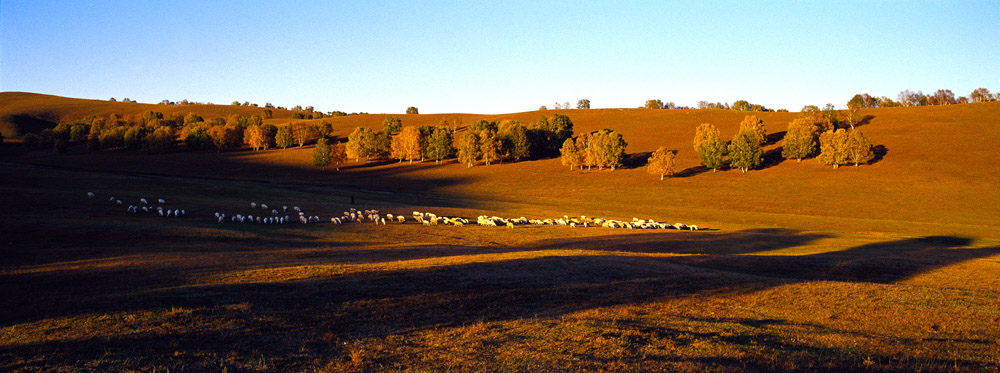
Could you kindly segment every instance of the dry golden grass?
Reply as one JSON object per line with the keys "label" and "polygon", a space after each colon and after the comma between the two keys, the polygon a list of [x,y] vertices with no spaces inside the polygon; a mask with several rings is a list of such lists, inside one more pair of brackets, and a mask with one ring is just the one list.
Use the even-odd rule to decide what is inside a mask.
{"label": "dry golden grass", "polygon": [[[53,154],[4,152],[0,169],[0,248],[0,371],[112,370],[369,371],[650,371],[870,370],[891,371],[998,370],[1000,363],[1000,215],[996,164],[988,163],[988,146],[997,143],[998,103],[944,107],[872,110],[863,131],[890,151],[874,165],[831,170],[812,161],[779,163],[760,171],[703,173],[661,181],[636,168],[588,173],[570,172],[551,159],[468,169],[460,165],[352,164],[340,173],[307,167],[309,148],[255,152],[146,154],[127,152]],[[249,201],[296,205],[325,218],[345,210],[352,195],[362,207],[404,214],[417,210],[470,217],[485,213],[507,216],[556,217],[565,214],[691,222],[717,231],[634,231],[552,226],[504,228],[403,225],[275,226],[215,224],[213,211],[245,212]],[[742,114],[721,111],[568,110],[579,131],[608,127],[623,131],[633,153],[665,146],[681,149],[677,164],[683,169],[696,166],[689,144],[696,124],[710,121],[731,136]],[[124,198],[161,197],[191,213],[186,219],[133,216],[84,195],[87,191]],[[357,125],[378,125],[382,116],[331,118],[341,136]],[[769,130],[781,130],[793,114],[764,114]],[[435,124],[443,116],[403,116],[404,124]],[[538,111],[500,116],[533,121]]]}

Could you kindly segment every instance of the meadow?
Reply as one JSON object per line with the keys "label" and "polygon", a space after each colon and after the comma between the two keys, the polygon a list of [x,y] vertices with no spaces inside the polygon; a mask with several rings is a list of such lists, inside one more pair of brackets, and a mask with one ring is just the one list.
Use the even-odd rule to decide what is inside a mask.
{"label": "meadow", "polygon": [[[711,122],[730,138],[745,113],[722,110],[558,110],[572,118],[577,132],[610,128],[621,132],[629,143],[626,167],[613,171],[571,171],[554,158],[467,168],[454,161],[443,163],[350,162],[339,171],[309,166],[311,146],[261,151],[147,153],[126,150],[89,153],[76,144],[65,155],[0,146],[0,244],[3,248],[0,275],[0,368],[9,371],[99,370],[356,371],[416,370],[421,371],[650,371],[868,370],[885,371],[998,370],[1000,361],[1000,167],[990,161],[1000,137],[1000,103],[864,110],[867,120],[860,128],[882,151],[873,164],[835,169],[810,161],[780,160],[781,132],[798,113],[758,113],[773,136],[763,170],[712,172],[699,166],[691,143],[696,125]],[[566,215],[694,223],[707,231],[653,231],[557,226],[493,227],[348,224],[262,226],[215,223],[214,211],[246,211],[251,201],[300,207],[327,219],[351,207],[406,214],[416,210],[470,218],[483,214],[507,217],[554,218]],[[24,98],[5,93],[2,113],[46,113],[63,121],[125,108],[48,96]],[[106,200],[110,195],[135,203],[140,197],[163,198],[190,216],[175,219],[129,214]],[[513,119],[529,122],[554,110],[495,115],[455,114],[400,115],[404,125],[436,124],[442,120]],[[642,169],[641,158],[661,145],[678,150],[678,174],[663,181]],[[383,114],[328,118],[341,139],[357,126],[379,126]],[[227,110],[206,104],[187,107],[117,103],[135,110]],[[278,114],[272,124],[293,121]]]}

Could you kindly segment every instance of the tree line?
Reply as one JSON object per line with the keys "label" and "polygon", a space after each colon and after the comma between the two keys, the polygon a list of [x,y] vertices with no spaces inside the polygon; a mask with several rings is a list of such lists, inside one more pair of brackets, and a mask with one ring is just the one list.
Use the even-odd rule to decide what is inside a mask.
{"label": "tree line", "polygon": [[866,93],[855,94],[848,102],[848,108],[873,108],[921,106],[944,105],[985,102],[1000,100],[1000,92],[996,93],[991,93],[987,88],[977,88],[967,96],[956,97],[952,91],[947,89],[941,89],[929,94],[925,94],[921,91],[912,91],[908,89],[900,92],[897,96],[897,102],[885,96],[879,97],[874,97]]}
{"label": "tree line", "polygon": [[[516,120],[489,121],[481,119],[468,126],[459,138],[455,137],[460,122],[443,120],[436,126],[403,126],[400,117],[388,116],[383,120],[381,129],[377,131],[368,127],[356,127],[348,137],[344,150],[346,158],[353,158],[355,162],[387,159],[412,162],[417,161],[434,160],[436,164],[453,157],[470,168],[479,163],[490,165],[495,162],[510,161],[548,157],[558,153],[557,145],[573,135],[573,123],[567,115],[555,114],[551,117],[542,116],[533,123],[524,124]],[[326,154],[318,154],[318,159],[324,159]],[[313,164],[322,167],[324,162],[320,161]]]}
{"label": "tree line", "polygon": [[[785,158],[801,160],[807,158],[816,157],[822,163],[836,168],[841,165],[850,164],[858,165],[867,163],[874,158],[874,151],[871,143],[863,133],[853,126],[839,128],[820,112],[805,112],[798,118],[791,121],[784,137],[781,156]],[[743,120],[736,135],[728,142],[722,140],[717,128],[708,123],[701,124],[696,130],[694,141],[694,149],[699,156],[702,165],[715,171],[727,167],[736,168],[744,172],[758,168],[763,164],[764,148],[768,137],[763,120],[753,115],[748,115]]]}

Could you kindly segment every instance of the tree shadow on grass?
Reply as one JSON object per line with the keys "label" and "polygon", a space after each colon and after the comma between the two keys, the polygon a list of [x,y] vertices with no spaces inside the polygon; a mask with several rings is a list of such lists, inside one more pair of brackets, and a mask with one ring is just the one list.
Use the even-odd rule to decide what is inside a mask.
{"label": "tree shadow on grass", "polygon": [[873,148],[873,152],[874,156],[872,160],[867,163],[869,164],[874,164],[882,160],[888,153],[889,149],[883,145],[875,145]]}
{"label": "tree shadow on grass", "polygon": [[781,132],[776,132],[768,134],[767,137],[765,145],[772,145],[777,143],[777,142],[782,140],[785,136],[787,132],[788,131],[779,131]]}
{"label": "tree shadow on grass", "polygon": [[671,176],[673,177],[684,178],[691,177],[699,175],[703,173],[713,171],[705,166],[693,166],[695,167],[690,167],[680,171]]}
{"label": "tree shadow on grass", "polygon": [[632,169],[644,167],[648,164],[648,161],[651,156],[652,152],[642,152],[636,153],[626,154],[623,164],[620,168],[623,169]]}

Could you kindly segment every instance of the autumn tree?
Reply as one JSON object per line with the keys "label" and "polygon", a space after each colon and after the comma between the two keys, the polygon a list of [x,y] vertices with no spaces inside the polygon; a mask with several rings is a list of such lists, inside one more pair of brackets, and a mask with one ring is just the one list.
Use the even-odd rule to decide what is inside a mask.
{"label": "autumn tree", "polygon": [[312,155],[312,164],[317,167],[325,168],[327,166],[331,163],[331,148],[326,138],[320,138],[317,142],[313,150]]}
{"label": "autumn tree", "polygon": [[339,142],[331,145],[330,159],[336,170],[339,171],[339,166],[345,162],[347,158],[345,148],[345,143]]}
{"label": "autumn tree", "polygon": [[804,158],[810,157],[816,154],[817,149],[816,126],[811,117],[800,117],[790,122],[783,141],[782,156],[789,159],[794,158],[800,161]]}
{"label": "autumn tree", "polygon": [[988,89],[984,88],[977,88],[970,93],[969,98],[970,101],[976,103],[980,102],[984,102],[994,100]]}
{"label": "autumn tree", "polygon": [[265,137],[260,125],[252,125],[248,126],[244,132],[244,139],[250,147],[257,151],[265,146]]}
{"label": "autumn tree", "polygon": [[452,156],[454,152],[452,132],[448,127],[438,127],[433,130],[432,134],[428,140],[427,151],[429,158],[435,160],[436,164],[439,164],[442,160]]}
{"label": "autumn tree", "polygon": [[677,151],[675,150],[669,150],[664,147],[660,147],[652,153],[648,161],[647,168],[647,173],[654,175],[659,175],[661,181],[663,180],[665,175],[673,175],[674,171],[674,162]]}
{"label": "autumn tree", "polygon": [[860,130],[854,129],[849,132],[846,145],[847,157],[847,163],[853,163],[856,168],[859,164],[866,163],[874,159],[874,153],[871,143]]}
{"label": "autumn tree", "polygon": [[590,100],[588,99],[580,99],[577,104],[577,109],[590,109]]}
{"label": "autumn tree", "polygon": [[848,162],[848,133],[843,129],[838,129],[835,131],[826,131],[820,137],[820,153],[818,157],[819,162],[830,165],[835,169]]}
{"label": "autumn tree", "polygon": [[569,166],[571,171],[576,166],[580,166],[582,163],[582,153],[576,148],[576,144],[574,139],[571,138],[566,140],[560,150],[562,164],[565,166]]}
{"label": "autumn tree", "polygon": [[482,161],[488,166],[493,162],[499,160],[501,155],[500,142],[496,132],[489,131],[485,131],[480,134],[480,149],[479,154]]}
{"label": "autumn tree", "polygon": [[467,164],[467,167],[472,167],[478,159],[480,146],[479,141],[479,137],[475,132],[467,131],[462,137],[459,142],[458,149],[458,158],[460,162]]}
{"label": "autumn tree", "polygon": [[706,123],[701,123],[696,129],[696,133],[694,139],[694,149],[697,151],[700,145],[706,141],[714,137],[716,138],[720,137],[719,131],[712,124]]}
{"label": "autumn tree", "polygon": [[748,101],[744,100],[738,100],[733,103],[731,108],[732,110],[741,111],[752,111],[752,107],[750,103]]}
{"label": "autumn tree", "polygon": [[662,109],[663,107],[663,103],[661,100],[657,99],[651,99],[646,101],[643,107],[643,108],[648,109]]}
{"label": "autumn tree", "polygon": [[348,136],[348,140],[345,151],[348,157],[356,159],[356,162],[360,162],[360,157],[365,157],[368,161],[372,155],[370,150],[373,146],[375,135],[374,131],[366,127],[358,127]]}
{"label": "autumn tree", "polygon": [[729,146],[728,151],[731,166],[738,168],[744,173],[751,169],[759,167],[763,161],[763,149],[759,139],[759,135],[751,125],[745,127],[741,125],[741,129],[734,137]]}
{"label": "autumn tree", "polygon": [[226,150],[237,149],[243,144],[242,132],[239,128],[232,126],[213,126],[208,131],[208,135],[211,137],[213,144],[217,150]]}
{"label": "autumn tree", "polygon": [[289,123],[278,127],[275,137],[276,146],[286,149],[288,147],[294,145],[294,137],[292,127]]}
{"label": "autumn tree", "polygon": [[406,109],[406,114],[419,114],[418,112],[418,108],[411,106]]}
{"label": "autumn tree", "polygon": [[165,153],[173,149],[175,145],[176,136],[175,135],[172,128],[168,126],[161,126],[156,129],[146,137],[146,151],[152,153]]}
{"label": "autumn tree", "polygon": [[767,133],[762,120],[754,115],[747,115],[740,124],[739,132],[747,131],[754,136],[760,146],[766,145],[767,141]]}
{"label": "autumn tree", "polygon": [[592,158],[600,170],[607,166],[613,171],[624,163],[625,155],[625,151],[627,144],[619,132],[605,129],[597,132],[592,135],[591,143],[589,147]]}
{"label": "autumn tree", "polygon": [[392,157],[400,160],[400,162],[405,159],[412,163],[414,159],[420,159],[423,149],[421,148],[420,133],[418,128],[413,126],[407,126],[402,128],[401,132],[392,138],[391,147]]}
{"label": "autumn tree", "polygon": [[292,124],[292,131],[295,142],[301,147],[306,143],[315,138],[314,134],[314,130],[311,126],[304,122],[297,122]]}

